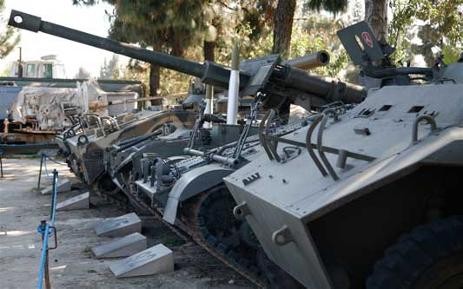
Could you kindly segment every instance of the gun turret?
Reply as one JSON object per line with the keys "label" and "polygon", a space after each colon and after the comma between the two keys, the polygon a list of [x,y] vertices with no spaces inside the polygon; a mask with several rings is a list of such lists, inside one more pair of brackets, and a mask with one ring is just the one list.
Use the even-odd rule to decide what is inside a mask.
{"label": "gun turret", "polygon": [[[309,74],[303,70],[281,62],[280,55],[271,55],[261,58],[243,61],[240,66],[240,96],[254,96],[260,91],[264,96],[264,106],[268,108],[272,107],[277,108],[289,102],[298,104],[309,110],[333,101],[342,101],[346,103],[357,103],[363,100],[366,91],[361,87]],[[209,61],[202,63],[195,62],[163,53],[149,50],[122,43],[52,23],[44,21],[39,17],[18,11],[12,10],[8,24],[15,27],[36,32],[41,32],[106,50],[160,66],[200,78],[204,83],[227,89],[230,77],[230,69],[216,63]],[[313,67],[324,62],[314,59],[305,62]]]}

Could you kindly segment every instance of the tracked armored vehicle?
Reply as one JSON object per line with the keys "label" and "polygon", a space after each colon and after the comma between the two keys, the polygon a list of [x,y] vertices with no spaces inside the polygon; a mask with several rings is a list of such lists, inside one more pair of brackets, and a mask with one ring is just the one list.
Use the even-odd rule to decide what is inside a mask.
{"label": "tracked armored vehicle", "polygon": [[[215,256],[257,284],[265,284],[266,280],[262,278],[262,271],[255,262],[260,247],[252,238],[252,234],[245,223],[237,222],[232,215],[232,209],[235,204],[223,182],[223,178],[256,158],[263,153],[255,125],[258,103],[254,103],[251,114],[245,127],[241,127],[241,134],[236,141],[204,151],[195,149],[195,145],[190,143],[184,150],[184,155],[165,158],[160,157],[155,153],[144,153],[136,159],[132,159],[130,170],[120,170],[115,176],[115,182],[123,184],[121,187],[135,207],[145,210],[153,210],[161,215],[166,222],[180,228]],[[310,123],[310,117],[281,126],[265,122],[266,126],[272,126],[272,135],[283,135]],[[301,152],[296,147],[296,150],[287,149],[286,154],[287,159]],[[226,125],[217,127],[229,133],[239,127]]]}
{"label": "tracked armored vehicle", "polygon": [[[463,281],[463,200],[461,192],[461,176],[463,165],[463,93],[463,63],[459,62],[443,68],[399,68],[389,65],[388,51],[375,40],[369,26],[362,22],[339,32],[339,36],[354,62],[362,67],[362,75],[373,85],[364,101],[349,111],[342,105],[326,109],[315,115],[311,124],[283,137],[268,137],[263,139],[262,145],[274,144],[271,150],[224,179],[238,205],[233,209],[236,217],[247,221],[269,258],[308,288],[365,288],[370,289],[411,288],[416,289],[461,288]],[[280,160],[286,148],[297,146],[306,152],[286,161]]]}
{"label": "tracked armored vehicle", "polygon": [[[117,118],[92,114],[86,114],[76,119],[76,124],[57,137],[57,142],[66,158],[68,164],[75,174],[81,178],[86,184],[91,185],[95,183],[101,176],[105,174],[105,152],[112,144],[117,143],[121,145],[129,145],[133,143],[135,138],[159,136],[170,134],[177,130],[177,134],[184,130],[192,129],[196,116],[196,112],[179,109],[180,110],[173,109],[166,111],[144,111],[136,113],[123,115]],[[172,147],[171,154],[180,153],[180,149],[176,150]]]}

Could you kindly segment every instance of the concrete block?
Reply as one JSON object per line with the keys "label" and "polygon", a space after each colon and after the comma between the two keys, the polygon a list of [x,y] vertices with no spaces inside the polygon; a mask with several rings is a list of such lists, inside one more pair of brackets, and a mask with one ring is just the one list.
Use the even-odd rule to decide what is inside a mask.
{"label": "concrete block", "polygon": [[130,213],[125,215],[113,218],[105,219],[99,223],[95,227],[95,231],[98,236],[107,237],[122,237],[136,232],[140,233],[142,228],[142,223],[139,217],[134,213]]}
{"label": "concrete block", "polygon": [[[58,179],[57,190],[58,193],[66,192],[71,190],[71,186],[72,186],[71,182],[67,179]],[[41,193],[44,195],[48,195],[52,193],[52,185],[50,185],[41,190]]]}
{"label": "concrete block", "polygon": [[102,258],[108,258],[127,257],[146,249],[147,245],[147,238],[139,233],[134,233],[119,239],[111,241],[101,245],[94,247],[91,249],[95,257],[99,259]]}
{"label": "concrete block", "polygon": [[116,261],[109,265],[110,269],[117,278],[131,277],[149,275],[161,273],[165,273],[174,271],[174,265],[173,252],[168,248],[162,244],[157,245],[124,259]]}
{"label": "concrete block", "polygon": [[81,194],[58,203],[56,208],[58,211],[61,210],[74,210],[85,209],[89,209],[89,202],[90,194],[91,193],[88,192]]}

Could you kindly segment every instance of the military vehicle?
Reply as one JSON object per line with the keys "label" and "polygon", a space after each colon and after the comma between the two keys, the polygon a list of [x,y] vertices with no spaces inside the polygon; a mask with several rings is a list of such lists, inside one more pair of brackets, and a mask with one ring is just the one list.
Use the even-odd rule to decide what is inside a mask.
{"label": "military vehicle", "polygon": [[[323,110],[314,116],[311,124],[283,137],[265,137],[261,143],[264,147],[272,144],[271,150],[224,179],[238,205],[234,209],[235,216],[247,221],[269,258],[308,288],[365,288],[369,289],[412,288],[463,288],[463,211],[460,176],[463,164],[461,144],[463,139],[462,120],[463,61],[445,67],[421,68],[392,66],[388,56],[392,50],[376,41],[368,24],[362,22],[337,33],[355,64],[360,65],[366,82],[373,86],[363,102],[348,111],[343,104]],[[289,160],[281,161],[281,157],[289,146],[308,151]]]}
{"label": "military vehicle", "polygon": [[[264,257],[259,258],[261,251],[259,243],[255,241],[246,223],[234,219],[231,209],[235,204],[223,183],[222,178],[254,159],[259,159],[263,152],[273,152],[276,148],[276,144],[269,140],[261,150],[259,143],[271,136],[280,137],[308,124],[312,120],[304,119],[295,123],[288,123],[289,104],[293,103],[310,110],[322,109],[333,102],[354,103],[361,102],[366,94],[363,88],[331,79],[323,78],[306,72],[281,61],[279,55],[272,55],[261,58],[243,61],[240,65],[240,96],[255,96],[252,112],[245,126],[218,126],[218,130],[230,130],[241,131],[235,142],[204,151],[196,149],[194,135],[198,127],[194,128],[191,140],[183,152],[190,157],[180,156],[163,158],[156,154],[145,153],[138,155],[139,161],[132,162],[132,168],[128,170],[113,170],[115,181],[134,201],[149,208],[154,208],[163,215],[166,221],[182,228],[212,254],[254,281],[252,272],[261,273],[256,267],[256,259],[262,260],[264,267],[272,267]],[[148,51],[43,21],[38,17],[12,10],[9,24],[36,32],[40,31],[132,57],[201,78],[204,83],[227,89],[230,76],[230,69],[208,61],[202,64],[157,52]],[[283,158],[276,154],[272,155],[282,162],[289,161],[299,155],[301,150],[296,147],[285,149]],[[271,108],[261,123],[258,136],[253,136],[253,125],[256,119],[258,110]],[[247,177],[244,182],[252,183],[262,177],[258,173]]]}
{"label": "military vehicle", "polygon": [[[136,113],[125,114],[115,118],[107,116],[101,116],[94,114],[85,114],[77,118],[74,126],[64,131],[63,134],[57,136],[57,142],[61,149],[72,171],[78,176],[87,184],[92,185],[105,173],[104,155],[107,148],[111,145],[120,141],[122,145],[132,144],[134,138],[158,136],[170,134],[176,130],[190,129],[193,125],[196,117],[196,112],[179,109],[174,109],[166,111],[143,111]],[[179,153],[182,151],[173,149],[172,153]]]}

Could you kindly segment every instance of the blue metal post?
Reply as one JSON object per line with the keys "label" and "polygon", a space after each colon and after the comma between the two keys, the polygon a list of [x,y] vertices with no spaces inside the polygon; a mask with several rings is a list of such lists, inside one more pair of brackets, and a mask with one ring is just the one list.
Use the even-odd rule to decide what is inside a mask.
{"label": "blue metal post", "polygon": [[3,178],[4,177],[3,170],[3,159],[2,161],[3,155],[3,150],[0,150],[0,178]]}
{"label": "blue metal post", "polygon": [[51,209],[50,216],[50,221],[52,225],[54,225],[56,212],[57,198],[57,191],[58,177],[58,173],[56,169],[54,169],[53,172],[52,191]]}
{"label": "blue metal post", "polygon": [[41,180],[42,170],[43,164],[45,156],[45,154],[43,153],[41,154],[40,167],[38,181],[37,188],[38,192],[40,189]]}
{"label": "blue metal post", "polygon": [[[52,193],[51,199],[51,203],[50,218],[49,222],[43,220],[37,229],[42,237],[42,245],[41,256],[39,266],[38,278],[37,285],[37,289],[43,289],[43,284],[45,283],[45,289],[51,289],[49,274],[48,258],[49,250],[56,248],[57,244],[56,229],[54,225],[56,215],[57,193],[58,173],[55,168],[53,172]],[[55,248],[49,248],[49,238],[52,233],[54,233],[55,239]],[[42,158],[43,161],[43,155]]]}

